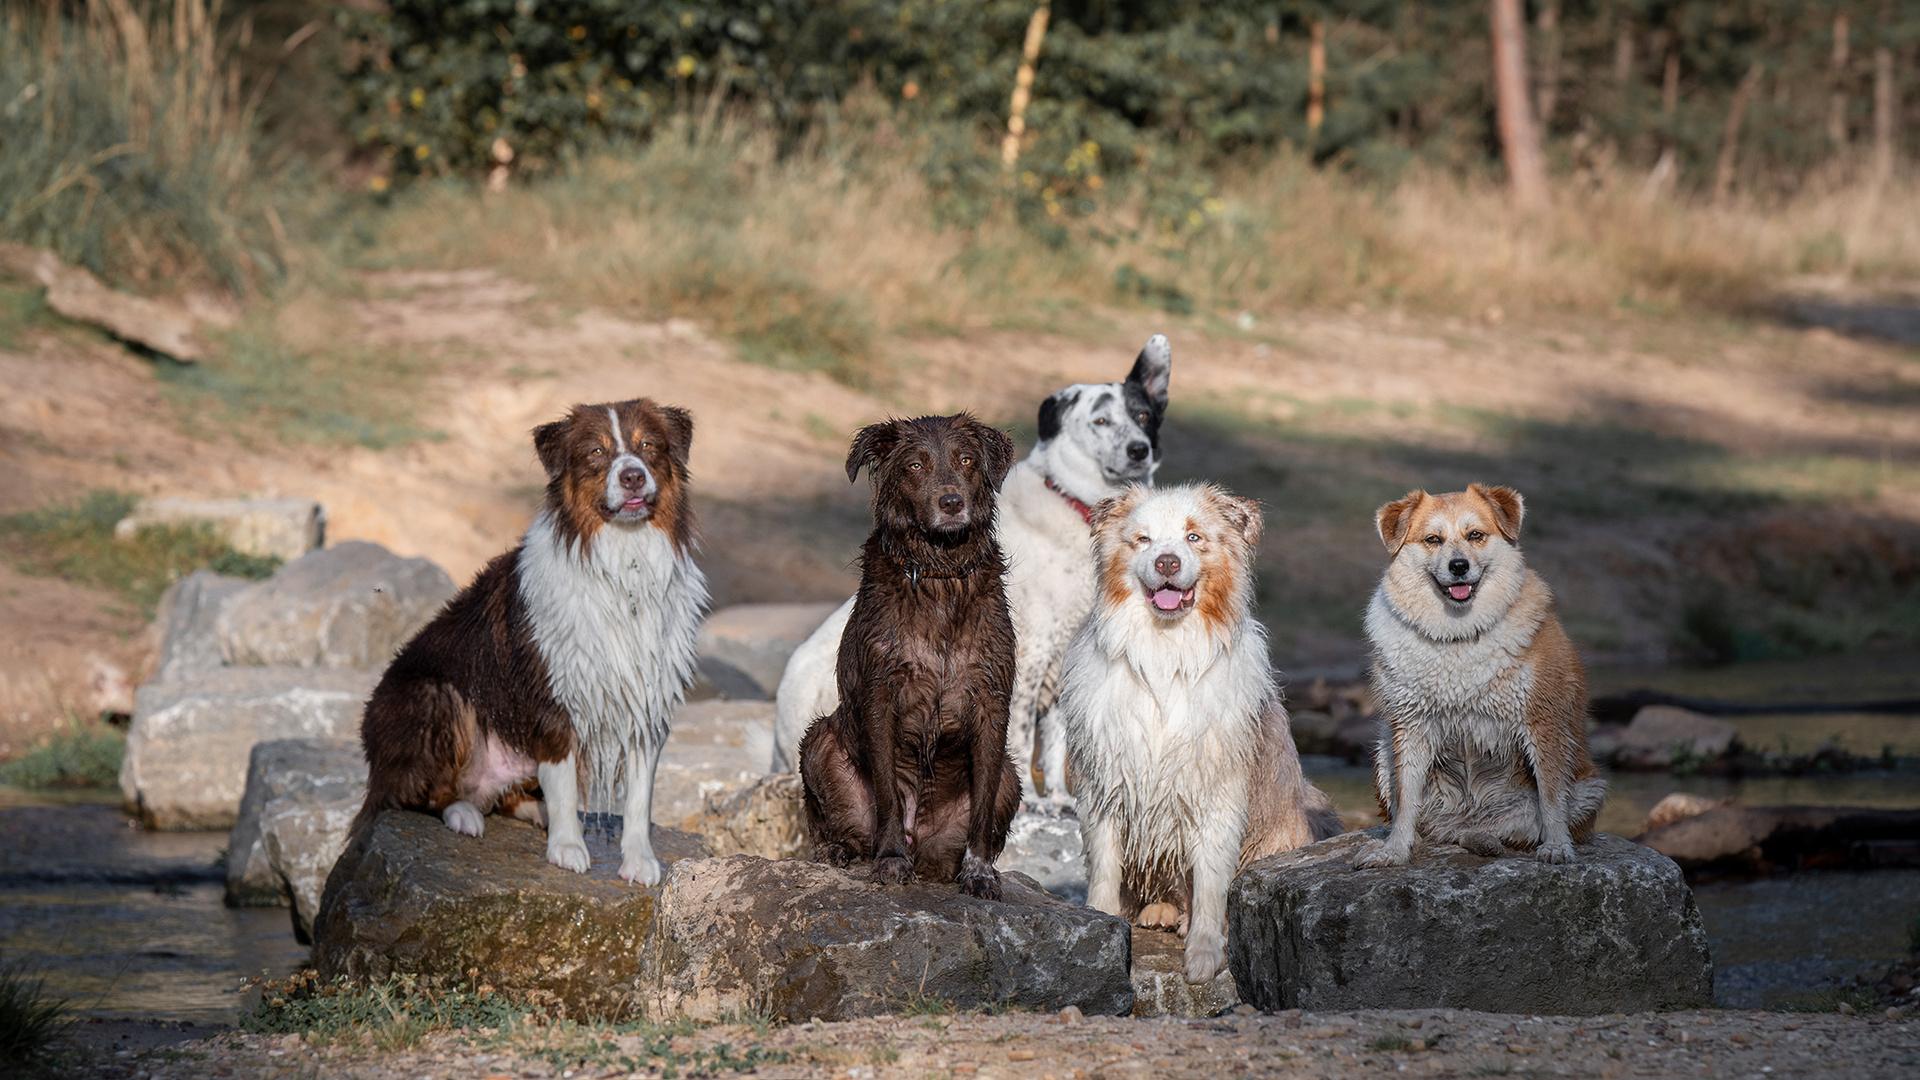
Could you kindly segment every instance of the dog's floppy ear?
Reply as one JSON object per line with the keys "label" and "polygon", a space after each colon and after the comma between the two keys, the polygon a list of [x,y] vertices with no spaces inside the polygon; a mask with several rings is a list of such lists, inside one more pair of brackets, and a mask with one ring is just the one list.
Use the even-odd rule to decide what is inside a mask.
{"label": "dog's floppy ear", "polygon": [[1168,402],[1170,389],[1171,351],[1170,342],[1164,335],[1156,334],[1151,337],[1138,355],[1126,381],[1141,385],[1158,410],[1164,410]]}
{"label": "dog's floppy ear", "polygon": [[1004,480],[1014,461],[1014,446],[1011,439],[1003,432],[968,416],[967,420],[979,445],[983,464],[993,488],[996,492]]}
{"label": "dog's floppy ear", "polygon": [[1263,506],[1256,499],[1232,495],[1216,489],[1215,493],[1219,501],[1220,512],[1225,520],[1237,531],[1249,547],[1256,546],[1263,532],[1264,526]]}
{"label": "dog's floppy ear", "polygon": [[1384,505],[1376,512],[1376,524],[1377,530],[1390,555],[1395,557],[1404,544],[1412,522],[1413,513],[1428,495],[1423,489],[1414,489],[1401,499]]}
{"label": "dog's floppy ear", "polygon": [[1078,392],[1061,390],[1043,400],[1038,411],[1038,437],[1040,442],[1047,442],[1058,436],[1061,429],[1061,416],[1064,411],[1071,408],[1078,398]]}
{"label": "dog's floppy ear", "polygon": [[1503,486],[1486,487],[1476,482],[1468,486],[1469,493],[1477,494],[1487,502],[1492,509],[1495,529],[1510,543],[1516,543],[1520,534],[1524,511],[1524,500],[1516,490]]}
{"label": "dog's floppy ear", "polygon": [[1089,525],[1095,535],[1104,534],[1109,523],[1120,520],[1130,513],[1149,489],[1139,484],[1129,484],[1118,494],[1102,500],[1091,507]]}
{"label": "dog's floppy ear", "polygon": [[870,425],[860,430],[854,437],[846,463],[847,474],[850,482],[856,481],[860,468],[866,465],[872,471],[877,471],[879,462],[891,453],[900,439],[900,420],[890,420]]}
{"label": "dog's floppy ear", "polygon": [[672,460],[682,469],[687,467],[694,424],[691,412],[681,407],[660,405],[644,399],[643,404],[654,411],[668,438],[668,453]]}
{"label": "dog's floppy ear", "polygon": [[533,438],[536,453],[550,481],[558,478],[567,466],[566,436],[573,419],[569,418],[544,424],[534,429]]}

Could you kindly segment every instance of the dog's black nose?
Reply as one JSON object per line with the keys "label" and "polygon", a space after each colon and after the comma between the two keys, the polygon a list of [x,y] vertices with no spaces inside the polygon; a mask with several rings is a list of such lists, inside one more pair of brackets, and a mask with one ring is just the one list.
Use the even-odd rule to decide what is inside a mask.
{"label": "dog's black nose", "polygon": [[1448,564],[1448,568],[1451,574],[1456,578],[1463,577],[1468,573],[1470,566],[1468,560],[1461,558],[1453,558]]}
{"label": "dog's black nose", "polygon": [[1171,553],[1158,555],[1154,564],[1156,571],[1169,580],[1179,574],[1182,565],[1179,557]]}
{"label": "dog's black nose", "polygon": [[648,478],[645,470],[638,468],[623,469],[619,476],[619,481],[623,489],[632,492],[638,492],[645,488]]}
{"label": "dog's black nose", "polygon": [[964,507],[965,500],[962,495],[951,493],[940,496],[938,500],[938,507],[944,513],[952,515],[961,512]]}
{"label": "dog's black nose", "polygon": [[1127,452],[1129,459],[1134,462],[1144,461],[1148,456],[1150,449],[1149,443],[1142,441],[1134,441],[1128,445]]}

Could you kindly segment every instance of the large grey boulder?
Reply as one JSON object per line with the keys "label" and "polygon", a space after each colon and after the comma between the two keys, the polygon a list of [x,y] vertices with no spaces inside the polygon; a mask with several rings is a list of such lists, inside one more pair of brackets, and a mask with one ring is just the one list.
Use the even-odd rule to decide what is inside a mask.
{"label": "large grey boulder", "polygon": [[[391,810],[348,845],[328,879],[314,927],[314,963],[324,981],[344,977],[361,982],[379,982],[395,974],[415,974],[428,988],[469,981],[466,972],[514,997],[563,1006],[568,1017],[631,1017],[641,999],[642,947],[653,924],[660,891],[619,880],[618,817],[591,815],[585,834],[593,865],[580,875],[546,862],[544,830],[513,819],[489,816],[482,838],[454,834],[436,816]],[[699,838],[656,827],[652,838],[657,856],[669,863],[707,853]]]}
{"label": "large grey boulder", "polygon": [[760,1009],[793,1020],[815,1017],[827,1020],[900,1012],[918,1002],[935,1000],[963,1008],[995,1004],[1052,1013],[1072,1004],[1086,1013],[1128,1014],[1135,995],[1128,975],[1131,929],[1120,919],[1060,901],[1018,874],[1002,874],[1003,900],[996,902],[967,897],[951,884],[876,885],[865,866],[843,871],[820,863],[733,857],[676,863],[664,885],[642,965],[643,1006],[651,1017],[684,1014],[704,1021]]}
{"label": "large grey boulder", "polygon": [[379,669],[457,592],[455,584],[444,570],[425,558],[401,558],[374,543],[348,542],[307,554],[287,565],[267,581],[254,585],[228,602],[218,618],[217,630],[223,657],[228,664]]}
{"label": "large grey boulder", "polygon": [[698,643],[699,654],[746,675],[758,687],[760,700],[772,700],[790,654],[838,607],[834,602],[731,605],[711,613],[702,628]]}
{"label": "large grey boulder", "polygon": [[160,655],[152,681],[163,682],[218,668],[224,664],[217,631],[217,621],[228,602],[253,585],[250,581],[201,569],[168,587],[159,603],[154,624],[161,634]]}
{"label": "large grey boulder", "polygon": [[1241,997],[1261,1009],[1456,1008],[1494,1012],[1574,1015],[1706,1007],[1712,1005],[1713,970],[1698,909],[1677,865],[1655,851],[1604,833],[1577,847],[1575,862],[1553,866],[1528,857],[1487,859],[1450,846],[1420,846],[1407,866],[1355,871],[1353,855],[1368,839],[1386,834],[1385,826],[1349,834],[1259,861],[1236,877],[1229,891],[1229,965]]}
{"label": "large grey boulder", "polygon": [[765,774],[765,764],[771,752],[773,705],[766,701],[706,700],[686,703],[676,715],[655,775],[652,816],[655,823],[674,823],[703,811],[708,795],[730,793],[752,785]]}
{"label": "large grey boulder", "polygon": [[291,906],[296,938],[310,943],[312,924],[328,874],[344,848],[350,825],[365,798],[367,766],[357,739],[293,739],[257,743],[251,755],[245,791],[229,841],[225,901],[232,907]]}
{"label": "large grey boulder", "polygon": [[258,742],[292,738],[349,738],[356,735],[363,704],[378,679],[377,672],[342,669],[224,667],[173,681],[148,683],[136,692],[134,713],[120,775],[123,798],[151,829],[226,829],[234,826],[245,789],[251,751]]}
{"label": "large grey boulder", "polygon": [[428,986],[478,978],[511,995],[563,1005],[568,1016],[717,1018],[727,1013],[769,1011],[785,1017],[835,1019],[898,1011],[916,1001],[939,1000],[963,1006],[997,1003],[1054,1011],[1072,1003],[1087,1012],[1126,1013],[1134,1001],[1128,977],[1129,927],[1117,919],[1057,901],[1016,875],[1004,875],[1002,903],[968,898],[951,885],[878,886],[865,873],[794,860],[770,861],[746,855],[712,859],[698,836],[655,828],[654,844],[670,873],[658,890],[618,880],[618,817],[594,814],[588,821],[589,873],[573,874],[545,862],[545,832],[515,820],[490,817],[483,838],[460,837],[430,815],[389,811],[349,844],[329,878],[315,926],[315,964],[322,977],[377,981],[398,973],[419,975]]}
{"label": "large grey boulder", "polygon": [[237,551],[258,556],[274,556],[290,563],[324,544],[325,515],[320,503],[310,499],[294,498],[256,500],[244,499],[198,499],[166,497],[143,500],[130,514],[115,525],[115,539],[129,539],[147,526],[207,524],[227,545]]}

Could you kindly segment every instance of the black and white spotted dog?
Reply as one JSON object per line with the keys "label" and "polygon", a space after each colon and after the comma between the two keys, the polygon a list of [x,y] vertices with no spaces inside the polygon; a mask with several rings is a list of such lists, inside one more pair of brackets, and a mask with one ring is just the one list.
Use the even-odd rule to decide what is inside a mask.
{"label": "black and white spotted dog", "polygon": [[[1065,802],[1065,742],[1053,736],[1045,717],[1052,704],[1066,647],[1095,602],[1096,577],[1090,537],[1091,506],[1133,484],[1150,485],[1161,462],[1160,429],[1169,397],[1171,350],[1167,337],[1155,334],[1139,353],[1128,376],[1119,382],[1069,385],[1042,401],[1038,416],[1039,440],[1029,455],[1010,470],[1000,490],[998,537],[1009,567],[1005,585],[1016,635],[1016,667],[1006,748],[1020,769],[1029,804],[1037,797],[1031,785],[1036,730],[1042,730],[1044,792],[1056,802]],[[853,604],[849,599],[791,657],[777,692],[773,771],[792,771],[802,736],[815,719],[838,707],[835,668],[840,638]]]}

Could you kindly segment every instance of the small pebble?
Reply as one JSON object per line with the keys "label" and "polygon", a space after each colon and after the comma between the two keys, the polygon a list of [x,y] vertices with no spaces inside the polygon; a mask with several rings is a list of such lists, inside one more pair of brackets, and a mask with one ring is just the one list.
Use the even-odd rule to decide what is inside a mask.
{"label": "small pebble", "polygon": [[1886,1019],[1893,1020],[1898,1020],[1902,1018],[1903,1014],[1902,1010],[1898,1007],[1889,1006],[1885,1011],[1884,1015]]}
{"label": "small pebble", "polygon": [[1412,1030],[1418,1030],[1422,1028],[1424,1022],[1422,1018],[1418,1017],[1409,1019],[1401,1020],[1400,1025],[1405,1028]]}
{"label": "small pebble", "polygon": [[1029,1049],[1017,1049],[1008,1052],[1008,1060],[1014,1062],[1021,1062],[1032,1061],[1036,1059],[1037,1055],[1036,1051]]}
{"label": "small pebble", "polygon": [[1234,1007],[1232,1010],[1233,1015],[1243,1017],[1259,1015],[1259,1011],[1256,1007],[1243,1003]]}
{"label": "small pebble", "polygon": [[1841,1014],[1851,1016],[1857,1015],[1857,1011],[1850,1003],[1842,1002],[1838,1005],[1838,1010]]}
{"label": "small pebble", "polygon": [[1067,1005],[1060,1011],[1059,1016],[1063,1023],[1078,1023],[1084,1019],[1084,1013],[1078,1005]]}
{"label": "small pebble", "polygon": [[1796,1031],[1800,1030],[1802,1026],[1799,1022],[1790,1021],[1782,1024],[1783,1030],[1790,1031]]}

